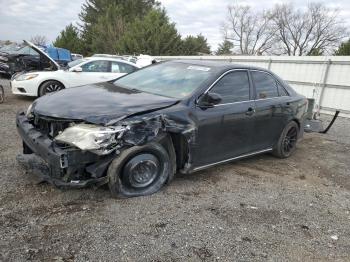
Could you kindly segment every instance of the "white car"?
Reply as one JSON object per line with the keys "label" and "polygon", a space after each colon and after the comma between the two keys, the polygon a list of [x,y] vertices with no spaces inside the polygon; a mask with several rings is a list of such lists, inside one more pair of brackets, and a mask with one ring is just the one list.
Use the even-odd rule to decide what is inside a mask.
{"label": "white car", "polygon": [[42,96],[48,93],[58,91],[65,88],[69,88],[89,84],[104,82],[119,78],[124,75],[136,71],[140,67],[130,62],[115,58],[101,57],[94,57],[79,59],[68,63],[68,67],[64,68],[60,67],[55,61],[33,44],[30,46],[41,55],[47,57],[51,62],[51,67],[46,71],[33,71],[20,73],[13,76],[11,81],[12,93],[17,95],[34,96]]}

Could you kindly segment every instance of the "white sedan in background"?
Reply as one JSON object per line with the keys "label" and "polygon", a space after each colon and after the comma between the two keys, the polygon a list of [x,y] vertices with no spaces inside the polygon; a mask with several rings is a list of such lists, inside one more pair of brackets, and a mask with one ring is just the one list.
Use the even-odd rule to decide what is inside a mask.
{"label": "white sedan in background", "polygon": [[[89,84],[109,81],[120,77],[124,75],[138,70],[139,66],[136,65],[130,62],[115,58],[99,57],[93,57],[76,60],[68,63],[68,67],[64,68],[60,67],[55,61],[42,52],[46,56],[50,59],[53,65],[51,69],[46,71],[33,71],[20,73],[13,76],[11,81],[12,93],[17,95],[34,96],[42,96],[48,93],[55,92],[65,88],[69,88]],[[31,47],[35,49],[35,45]]]}

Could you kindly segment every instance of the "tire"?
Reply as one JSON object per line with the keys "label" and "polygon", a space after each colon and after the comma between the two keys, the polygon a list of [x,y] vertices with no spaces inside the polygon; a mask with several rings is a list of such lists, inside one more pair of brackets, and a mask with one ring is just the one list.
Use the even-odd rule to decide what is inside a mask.
{"label": "tire", "polygon": [[54,80],[50,80],[50,81],[45,82],[39,87],[39,91],[38,93],[40,97],[46,95],[46,94],[56,92],[61,90],[65,88],[62,83],[59,82]]}
{"label": "tire", "polygon": [[173,162],[170,158],[168,153],[163,146],[156,142],[152,142],[142,146],[134,146],[123,151],[117,158],[113,160],[109,167],[107,172],[109,189],[113,197],[133,197],[150,195],[160,190],[173,176]]}
{"label": "tire", "polygon": [[299,135],[299,128],[298,124],[294,121],[290,121],[286,126],[282,132],[280,137],[277,143],[274,148],[273,153],[273,155],[279,158],[287,158],[291,156],[294,152],[296,150],[296,146]]}

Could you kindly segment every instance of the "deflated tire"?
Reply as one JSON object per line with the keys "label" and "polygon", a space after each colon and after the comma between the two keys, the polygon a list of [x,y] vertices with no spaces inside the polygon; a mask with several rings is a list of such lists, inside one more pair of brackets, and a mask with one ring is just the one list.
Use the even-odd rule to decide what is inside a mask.
{"label": "deflated tire", "polygon": [[152,142],[142,146],[135,146],[125,150],[110,164],[108,171],[109,188],[113,197],[132,197],[149,195],[159,191],[172,175],[173,170],[172,161],[170,161],[169,155],[165,148],[160,144],[156,142]]}

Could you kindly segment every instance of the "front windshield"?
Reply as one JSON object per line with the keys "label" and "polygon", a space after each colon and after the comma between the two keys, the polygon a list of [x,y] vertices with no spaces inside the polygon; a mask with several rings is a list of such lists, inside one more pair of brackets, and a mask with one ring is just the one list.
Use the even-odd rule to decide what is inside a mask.
{"label": "front windshield", "polygon": [[88,60],[84,59],[77,59],[79,60],[75,60],[68,63],[68,67],[70,68],[82,63]]}
{"label": "front windshield", "polygon": [[114,84],[128,89],[136,89],[141,91],[160,95],[175,98],[183,98],[189,95],[200,86],[203,82],[207,80],[211,74],[211,68],[207,67],[176,62],[167,62],[142,69],[115,81]]}

